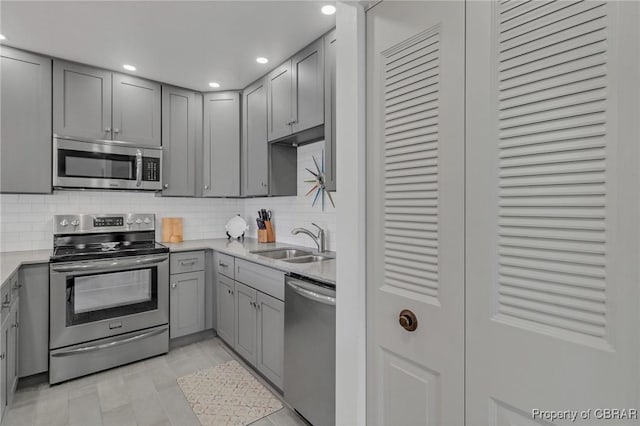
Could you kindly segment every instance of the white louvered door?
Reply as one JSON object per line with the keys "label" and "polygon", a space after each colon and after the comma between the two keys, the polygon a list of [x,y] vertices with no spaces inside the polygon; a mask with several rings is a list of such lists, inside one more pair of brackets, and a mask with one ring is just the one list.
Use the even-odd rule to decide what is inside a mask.
{"label": "white louvered door", "polygon": [[[640,409],[640,317],[639,244],[640,165],[638,124],[640,120],[638,2],[584,2],[503,0],[494,2],[468,2],[467,50],[466,311],[466,425],[640,424],[638,418],[616,421],[599,418],[598,408]],[[578,410],[578,421],[533,419],[532,410]],[[580,411],[591,409],[586,421]]]}
{"label": "white louvered door", "polygon": [[[462,425],[464,421],[464,81],[464,2],[382,2],[367,12],[367,224],[368,410],[367,425],[416,426]],[[399,315],[403,309],[410,309],[418,319],[417,329],[408,332],[399,323]]]}

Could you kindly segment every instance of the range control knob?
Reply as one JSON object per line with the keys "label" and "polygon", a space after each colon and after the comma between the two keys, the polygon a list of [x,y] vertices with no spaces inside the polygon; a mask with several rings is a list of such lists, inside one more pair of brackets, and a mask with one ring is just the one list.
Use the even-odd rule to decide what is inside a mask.
{"label": "range control knob", "polygon": [[65,219],[63,219],[60,223],[61,226],[64,227],[68,226],[69,225],[69,221]]}
{"label": "range control knob", "polygon": [[126,223],[128,225],[132,225],[134,223],[132,219],[131,218],[127,218]]}
{"label": "range control knob", "polygon": [[139,218],[135,220],[136,225],[137,224],[141,224],[142,223],[142,219]]}
{"label": "range control knob", "polygon": [[80,221],[76,219],[71,221],[71,225],[73,225],[75,227],[79,225],[80,223]]}
{"label": "range control knob", "polygon": [[151,222],[150,218],[146,217],[144,220],[144,223],[147,224],[151,223]]}

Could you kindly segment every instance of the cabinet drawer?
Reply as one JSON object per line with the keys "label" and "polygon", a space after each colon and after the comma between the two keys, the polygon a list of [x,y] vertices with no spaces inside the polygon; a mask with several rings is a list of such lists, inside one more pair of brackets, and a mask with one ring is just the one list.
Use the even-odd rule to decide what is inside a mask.
{"label": "cabinet drawer", "polygon": [[234,273],[235,269],[235,258],[229,255],[217,252],[216,263],[217,272],[233,279],[234,279],[235,275]]}
{"label": "cabinet drawer", "polygon": [[171,254],[170,259],[170,273],[173,274],[205,270],[205,266],[204,251],[196,251],[194,252],[188,252]]}
{"label": "cabinet drawer", "polygon": [[284,272],[260,265],[240,259],[236,259],[235,266],[235,280],[250,286],[264,293],[272,296],[280,300],[284,300]]}

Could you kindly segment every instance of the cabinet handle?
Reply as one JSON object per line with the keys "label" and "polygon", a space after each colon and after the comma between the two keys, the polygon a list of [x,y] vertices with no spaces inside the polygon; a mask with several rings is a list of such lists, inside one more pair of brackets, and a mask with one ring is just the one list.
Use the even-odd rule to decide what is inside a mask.
{"label": "cabinet handle", "polygon": [[120,130],[119,128],[115,128],[114,127],[113,132],[117,134],[118,132],[119,134]]}
{"label": "cabinet handle", "polygon": [[219,262],[219,266],[226,268],[230,265],[227,264],[222,262]]}
{"label": "cabinet handle", "polygon": [[19,324],[15,323],[11,325],[11,328],[16,328],[19,326],[17,325]]}
{"label": "cabinet handle", "polygon": [[0,354],[0,359],[3,360],[5,359],[5,354],[4,352]]}
{"label": "cabinet handle", "polygon": [[254,303],[255,308],[258,310],[260,310],[260,305],[256,303]]}
{"label": "cabinet handle", "polygon": [[165,183],[164,186],[164,187],[166,190],[169,186],[170,185]]}
{"label": "cabinet handle", "polygon": [[171,285],[172,289],[174,289],[178,286],[177,285],[176,283],[172,283]]}
{"label": "cabinet handle", "polygon": [[111,132],[111,128],[109,127],[107,127],[103,130],[106,132]]}
{"label": "cabinet handle", "polygon": [[204,185],[204,189],[207,190],[209,189],[209,185]]}
{"label": "cabinet handle", "polygon": [[13,287],[14,290],[18,290],[18,289],[22,288],[22,284],[16,283]]}
{"label": "cabinet handle", "polygon": [[197,259],[188,259],[190,260],[186,260],[180,261],[180,265],[183,266],[187,266],[194,265],[197,263]]}
{"label": "cabinet handle", "polygon": [[4,301],[2,304],[1,308],[3,309],[8,308],[11,306],[11,302],[7,301]]}

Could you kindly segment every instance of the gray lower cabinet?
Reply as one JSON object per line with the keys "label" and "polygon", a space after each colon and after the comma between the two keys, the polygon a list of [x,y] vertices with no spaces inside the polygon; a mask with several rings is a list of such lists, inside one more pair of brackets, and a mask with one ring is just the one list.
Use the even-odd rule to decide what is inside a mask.
{"label": "gray lower cabinet", "polygon": [[127,75],[60,60],[53,60],[53,129],[55,134],[81,138],[124,141],[142,145],[161,146],[161,87],[159,83]]}
{"label": "gray lower cabinet", "polygon": [[161,146],[161,85],[158,83],[124,74],[113,73],[112,115],[112,140],[125,141],[141,145]]}
{"label": "gray lower cabinet", "polygon": [[324,68],[324,125],[325,147],[325,186],[328,191],[336,191],[336,87],[336,33],[335,29],[324,37],[324,53],[325,57]]}
{"label": "gray lower cabinet", "polygon": [[195,182],[196,174],[196,159],[197,135],[201,130],[197,127],[200,122],[197,116],[202,114],[202,109],[197,107],[196,94],[192,91],[170,86],[162,85],[162,136],[163,158],[162,168],[163,196],[196,196]]}
{"label": "gray lower cabinet", "polygon": [[170,338],[175,338],[195,333],[206,329],[206,315],[205,311],[207,306],[205,295],[207,293],[205,279],[206,275],[205,252],[201,251],[172,253],[170,257]]}
{"label": "gray lower cabinet", "polygon": [[292,125],[292,133],[296,133],[324,124],[324,52],[323,39],[319,39],[292,57],[291,62],[292,92]]}
{"label": "gray lower cabinet", "polygon": [[217,299],[217,335],[233,348],[235,340],[235,285],[232,279],[218,272],[216,281]]}
{"label": "gray lower cabinet", "polygon": [[205,271],[171,274],[170,285],[171,289],[170,294],[170,338],[175,338],[195,333],[205,329]]}
{"label": "gray lower cabinet", "polygon": [[51,150],[51,59],[19,50],[1,46],[0,51],[0,90],[2,94],[1,100],[0,159],[0,192],[29,193],[50,193],[52,189]]}
{"label": "gray lower cabinet", "polygon": [[257,312],[257,329],[256,368],[274,384],[281,389],[283,385],[284,336],[284,302],[261,292],[257,292],[256,306]]}
{"label": "gray lower cabinet", "polygon": [[207,197],[236,197],[240,195],[240,92],[219,92],[204,94],[203,143],[203,160],[202,196]]}
{"label": "gray lower cabinet", "polygon": [[250,363],[255,365],[256,361],[257,339],[257,316],[256,311],[257,291],[250,287],[235,281],[235,332],[234,347],[237,352]]}
{"label": "gray lower cabinet", "polygon": [[17,284],[19,291],[21,320],[20,321],[20,334],[19,345],[20,359],[18,377],[24,377],[48,371],[49,327],[49,264],[39,264],[37,265],[24,265],[19,271]]}
{"label": "gray lower cabinet", "polygon": [[243,137],[242,141],[243,169],[243,196],[258,196],[269,195],[269,147],[267,133],[267,79],[262,79],[243,90]]}
{"label": "gray lower cabinet", "polygon": [[53,133],[60,135],[92,139],[112,139],[112,72],[87,66],[58,60],[54,60],[53,65]]}
{"label": "gray lower cabinet", "polygon": [[20,312],[20,303],[17,289],[14,289],[18,280],[15,273],[3,286],[2,291],[2,303],[1,307],[2,313],[2,320],[0,329],[0,420],[6,413],[6,408],[11,402],[16,389],[18,380],[19,358],[19,349],[18,344],[19,340]]}

